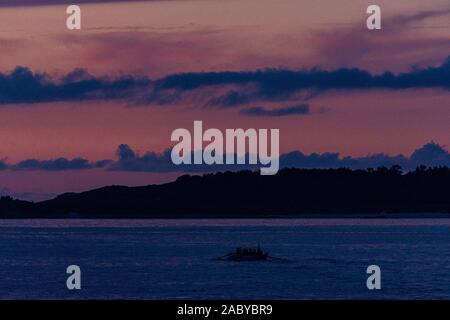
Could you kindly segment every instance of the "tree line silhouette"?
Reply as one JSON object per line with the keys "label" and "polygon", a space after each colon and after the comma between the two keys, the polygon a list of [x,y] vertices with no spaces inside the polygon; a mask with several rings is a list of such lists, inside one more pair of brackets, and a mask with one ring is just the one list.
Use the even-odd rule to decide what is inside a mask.
{"label": "tree line silhouette", "polygon": [[338,169],[283,169],[273,176],[261,176],[258,171],[221,172],[199,176],[184,175],[170,183],[138,187],[110,186],[80,193],[67,193],[50,200],[35,203],[4,197],[0,198],[0,218],[28,218],[32,217],[53,218],[81,217],[86,218],[152,218],[213,217],[275,217],[308,213],[362,213],[366,214],[393,213],[414,213],[429,212],[450,213],[450,169],[446,167],[428,168],[422,165],[413,171],[404,173],[399,165],[390,168],[382,167],[376,169],[352,170],[344,168]]}

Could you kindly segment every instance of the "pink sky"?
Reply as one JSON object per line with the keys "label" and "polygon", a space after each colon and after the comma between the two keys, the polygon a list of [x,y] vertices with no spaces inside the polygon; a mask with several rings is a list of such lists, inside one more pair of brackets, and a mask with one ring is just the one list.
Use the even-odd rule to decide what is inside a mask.
{"label": "pink sky", "polygon": [[[365,27],[367,1],[232,0],[228,1],[192,1],[188,0],[105,4],[82,4],[82,31],[68,31],[65,27],[65,6],[12,7],[0,8],[0,72],[8,73],[17,65],[59,76],[78,68],[87,68],[94,76],[128,74],[149,77],[153,79],[180,72],[235,71],[282,67],[295,70],[319,66],[324,69],[359,67],[377,74],[384,71],[405,72],[415,67],[439,66],[450,54],[449,0],[420,1],[416,0],[378,1],[383,13],[382,31],[368,31]],[[171,146],[170,133],[180,127],[191,128],[193,120],[203,120],[205,126],[220,128],[281,128],[281,151],[301,150],[306,153],[335,151],[346,155],[359,156],[377,152],[408,155],[423,144],[432,140],[449,147],[450,91],[436,88],[400,90],[328,91],[308,100],[312,112],[308,115],[274,118],[242,116],[234,107],[226,110],[203,108],[188,101],[165,106],[133,106],[121,101],[62,102],[0,106],[0,157],[11,163],[30,158],[82,157],[91,160],[114,159],[116,147],[124,142],[142,153],[148,151],[162,151]],[[14,172],[8,170],[0,173],[1,187],[18,192],[56,193],[74,190],[78,191],[113,183],[134,185],[173,180],[174,174],[122,173],[91,170],[80,172]],[[276,108],[295,103],[290,101],[281,103],[266,102],[265,107]],[[425,18],[409,18],[420,12],[428,12]]]}

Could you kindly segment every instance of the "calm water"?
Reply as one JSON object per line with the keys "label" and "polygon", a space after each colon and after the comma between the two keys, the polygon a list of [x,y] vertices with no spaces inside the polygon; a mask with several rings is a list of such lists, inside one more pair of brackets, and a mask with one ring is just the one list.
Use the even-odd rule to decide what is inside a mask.
{"label": "calm water", "polygon": [[[450,299],[450,219],[396,219],[392,220],[324,219],[297,220],[158,220],[138,221],[134,220],[72,221],[0,221],[0,299],[57,299],[117,298],[134,299],[342,299],[381,298]],[[285,258],[289,261],[243,262],[226,262],[213,259],[229,252],[236,246],[255,245],[259,242],[272,256]],[[66,289],[66,267],[73,263],[82,268],[82,291],[70,291]],[[366,267],[372,264],[378,264],[382,270],[382,289],[378,291],[366,290]]]}

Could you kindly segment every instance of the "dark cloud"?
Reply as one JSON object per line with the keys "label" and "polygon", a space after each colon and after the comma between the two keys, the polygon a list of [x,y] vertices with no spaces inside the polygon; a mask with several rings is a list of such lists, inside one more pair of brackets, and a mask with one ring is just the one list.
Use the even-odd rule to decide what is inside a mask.
{"label": "dark cloud", "polygon": [[299,151],[295,151],[290,153],[282,155],[280,158],[280,167],[297,168],[339,168],[343,167],[347,168],[358,169],[375,168],[384,166],[386,167],[390,167],[394,165],[399,165],[406,169],[412,169],[417,167],[411,163],[408,158],[402,155],[394,156],[390,156],[383,154],[376,154],[363,157],[340,157],[339,153],[326,153],[320,154],[314,153],[307,155]]}
{"label": "dark cloud", "polygon": [[118,99],[127,99],[131,96],[136,96],[139,90],[146,88],[150,85],[150,80],[143,78],[135,78],[131,76],[123,76],[115,78],[101,77],[95,77],[91,75],[86,71],[82,69],[77,69],[58,80],[53,79],[44,73],[34,73],[30,70],[24,67],[18,67],[8,74],[0,73],[0,104],[11,104],[34,103],[64,101],[80,101],[94,99],[103,99],[107,100]]}
{"label": "dark cloud", "polygon": [[3,170],[7,169],[8,167],[8,166],[4,160],[0,160],[0,171]]}
{"label": "dark cloud", "polygon": [[[305,101],[316,95],[329,90],[368,90],[373,89],[396,90],[435,88],[450,89],[450,56],[439,67],[416,68],[407,72],[395,74],[391,72],[386,72],[379,74],[374,74],[358,68],[341,68],[333,70],[324,70],[317,68],[305,70],[268,69],[264,70],[235,72],[230,71],[218,72],[189,73],[175,74],[155,81],[154,91],[159,93],[164,92],[172,97],[172,104],[177,97],[183,97],[182,93],[207,90],[204,96],[210,97],[205,105],[228,108],[255,102],[271,102],[297,100],[300,92],[305,95],[300,98]],[[233,86],[235,88],[223,93],[217,93],[217,88]],[[148,99],[149,102],[159,103],[157,100]]]}
{"label": "dark cloud", "polygon": [[85,159],[81,158],[68,159],[64,158],[56,158],[58,159],[46,160],[30,159],[24,160],[16,164],[9,166],[13,170],[31,170],[54,171],[79,170],[97,168],[102,168],[106,166],[112,162],[109,160],[104,160],[92,163]]}
{"label": "dark cloud", "polygon": [[257,84],[261,93],[269,96],[289,93],[305,89],[339,90],[358,89],[394,89],[427,88],[434,87],[450,89],[450,55],[443,64],[437,67],[431,67],[420,69],[415,69],[405,73],[396,74],[389,72],[378,74],[372,74],[367,71],[356,68],[342,68],[331,71],[316,69],[298,71],[278,69],[271,69],[248,72],[215,72],[175,74],[156,81],[156,89],[176,89],[182,91],[192,90],[205,87],[231,85],[245,85],[251,83]]}
{"label": "dark cloud", "polygon": [[[412,170],[421,165],[430,166],[445,166],[450,167],[450,153],[441,146],[431,141],[420,148],[416,149],[410,157],[402,155],[391,156],[384,154],[373,154],[362,157],[341,157],[339,153],[320,153],[305,154],[299,151],[291,152],[280,156],[280,168],[340,168],[344,167],[354,169],[360,169],[384,167],[390,167],[394,165],[399,165],[406,170]],[[183,165],[177,166],[172,163],[170,155],[170,149],[160,154],[149,152],[141,156],[136,153],[127,145],[121,145],[118,152],[119,156],[126,149],[125,155],[108,167],[108,170],[119,171],[158,172],[209,172],[229,170],[234,171],[248,169],[258,169],[259,165]]]}
{"label": "dark cloud", "polygon": [[[205,166],[203,165],[173,165],[171,158],[171,150],[167,149],[163,153],[147,152],[145,154],[141,155],[134,151],[126,144],[120,144],[116,152],[118,156],[118,160],[106,168],[111,171],[151,172],[161,172],[165,173],[170,172],[212,172],[221,170],[224,166],[218,165]],[[239,171],[239,166],[234,169]],[[228,169],[233,170],[233,167]]]}
{"label": "dark cloud", "polygon": [[[299,71],[278,69],[272,69],[244,72],[233,72],[229,71],[174,74],[155,81],[143,77],[139,78],[127,75],[114,78],[92,76],[84,69],[77,69],[63,77],[56,80],[43,73],[34,73],[25,67],[19,67],[8,74],[0,73],[0,104],[38,103],[60,101],[78,101],[98,99],[105,100],[126,100],[132,103],[143,103],[166,104],[182,101],[187,93],[200,90],[216,89],[222,87],[233,86],[238,89],[214,97],[214,92],[201,95],[209,97],[208,105],[233,106],[254,101],[279,101],[292,99],[299,92],[322,92],[328,90],[357,90],[380,89],[398,90],[416,88],[437,88],[450,89],[450,57],[439,67],[417,68],[405,73],[396,74],[389,72],[378,74],[372,74],[367,71],[356,68],[342,68],[330,71],[317,68]],[[199,96],[195,94],[192,98],[198,103]]]}
{"label": "dark cloud", "polygon": [[160,154],[152,152],[148,152],[140,156],[127,145],[123,144],[118,147],[116,154],[118,155],[119,159],[110,166],[107,170],[116,171],[148,172],[172,172],[177,171],[175,165],[172,163],[169,150],[166,150],[164,153]]}
{"label": "dark cloud", "polygon": [[430,166],[445,166],[450,167],[450,153],[441,146],[431,141],[420,148],[416,149],[410,157],[402,155],[391,156],[384,154],[374,154],[363,157],[340,157],[339,153],[330,153],[318,154],[314,153],[309,155],[306,155],[298,151],[283,155],[280,158],[281,167],[310,168],[336,168],[343,167],[355,169],[360,169],[384,167],[390,167],[394,165],[399,165],[407,170],[412,170],[421,165]]}
{"label": "dark cloud", "polygon": [[276,109],[267,109],[263,107],[253,107],[241,110],[240,113],[244,115],[255,116],[278,117],[296,115],[305,115],[310,114],[310,108],[308,104],[303,104],[296,106],[289,106]]}
{"label": "dark cloud", "polygon": [[[254,170],[258,169],[260,165],[174,165],[171,160],[171,150],[168,149],[161,153],[147,152],[141,155],[125,144],[119,145],[116,152],[118,160],[103,160],[95,162],[91,162],[83,158],[76,158],[72,159],[60,158],[49,160],[28,159],[15,164],[10,165],[0,160],[0,170],[29,170],[56,171],[98,169],[113,171],[146,172],[157,172],[161,173],[178,172],[194,173],[223,171]],[[417,149],[409,156],[401,155],[391,156],[384,154],[373,154],[362,157],[341,157],[339,153],[320,153],[305,154],[299,151],[295,151],[280,155],[280,168],[343,168],[360,169],[384,167],[390,167],[398,164],[406,170],[412,170],[421,165],[430,166],[445,166],[450,167],[450,153],[442,146],[434,142],[430,142]]]}
{"label": "dark cloud", "polygon": [[226,108],[246,104],[258,99],[258,95],[254,89],[244,90],[244,93],[237,90],[231,90],[221,95],[212,98],[207,102],[207,106],[220,107]]}
{"label": "dark cloud", "polygon": [[[294,70],[272,69],[244,72],[215,72],[174,74],[155,81],[155,92],[175,92],[178,96],[182,93],[208,89],[211,90],[204,95],[214,96],[207,101],[207,106],[232,107],[253,102],[270,101],[289,101],[297,98],[300,91],[307,95],[301,99],[306,100],[310,98],[311,94],[315,95],[330,90],[366,90],[375,89],[396,90],[434,88],[450,89],[450,56],[444,63],[437,67],[417,68],[407,72],[396,74],[389,72],[378,74],[372,74],[368,71],[356,68],[341,68],[329,71],[316,68],[308,70]],[[218,87],[234,86],[235,88],[224,93],[216,95],[214,91]]]}
{"label": "dark cloud", "polygon": [[413,163],[419,164],[423,163],[432,166],[449,166],[450,161],[450,157],[449,152],[445,150],[441,145],[431,142],[418,149],[414,151],[410,158]]}
{"label": "dark cloud", "polygon": [[91,165],[91,167],[100,168],[104,168],[112,164],[115,161],[108,159],[104,159],[106,160],[101,160],[96,162]]}
{"label": "dark cloud", "polygon": [[[326,91],[318,88],[308,89],[302,89],[298,91],[294,91],[278,92],[275,94],[269,91],[268,92],[260,90],[260,86],[250,85],[244,85],[238,88],[230,90],[224,93],[220,93],[216,94],[210,91],[207,92],[208,100],[206,103],[206,107],[222,108],[227,109],[225,108],[238,107],[247,104],[257,102],[277,102],[293,100],[306,102],[324,93]],[[214,96],[211,99],[210,96]]]}
{"label": "dark cloud", "polygon": [[116,153],[119,159],[122,160],[132,159],[136,158],[136,154],[129,146],[125,144],[122,144],[118,146]]}

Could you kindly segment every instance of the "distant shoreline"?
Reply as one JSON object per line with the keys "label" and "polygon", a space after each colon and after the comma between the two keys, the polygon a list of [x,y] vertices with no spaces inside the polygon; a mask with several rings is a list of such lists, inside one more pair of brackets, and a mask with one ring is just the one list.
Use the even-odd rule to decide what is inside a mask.
{"label": "distant shoreline", "polygon": [[90,214],[63,216],[51,216],[47,217],[43,216],[35,217],[31,216],[25,217],[0,217],[0,220],[290,220],[301,219],[310,220],[319,219],[351,219],[374,220],[419,219],[450,219],[450,213],[443,212],[439,213],[386,213],[381,215],[372,213],[328,213],[306,214],[265,215],[241,215],[237,214],[221,215],[171,215],[164,214],[151,216],[146,216],[142,214],[120,215],[113,215],[109,216],[105,215]]}
{"label": "distant shoreline", "polygon": [[445,167],[431,168],[420,167],[415,171],[403,173],[397,165],[389,169],[383,168],[362,170],[338,169],[283,169],[275,176],[262,176],[257,172],[247,171],[206,174],[202,176],[182,176],[170,183],[137,187],[117,186],[110,186],[79,193],[67,193],[50,200],[35,203],[4,197],[0,198],[0,218],[24,218],[28,219],[47,218],[65,219],[70,218],[97,219],[213,219],[314,218],[350,218],[381,219],[403,217],[417,218],[450,216],[450,169]]}

